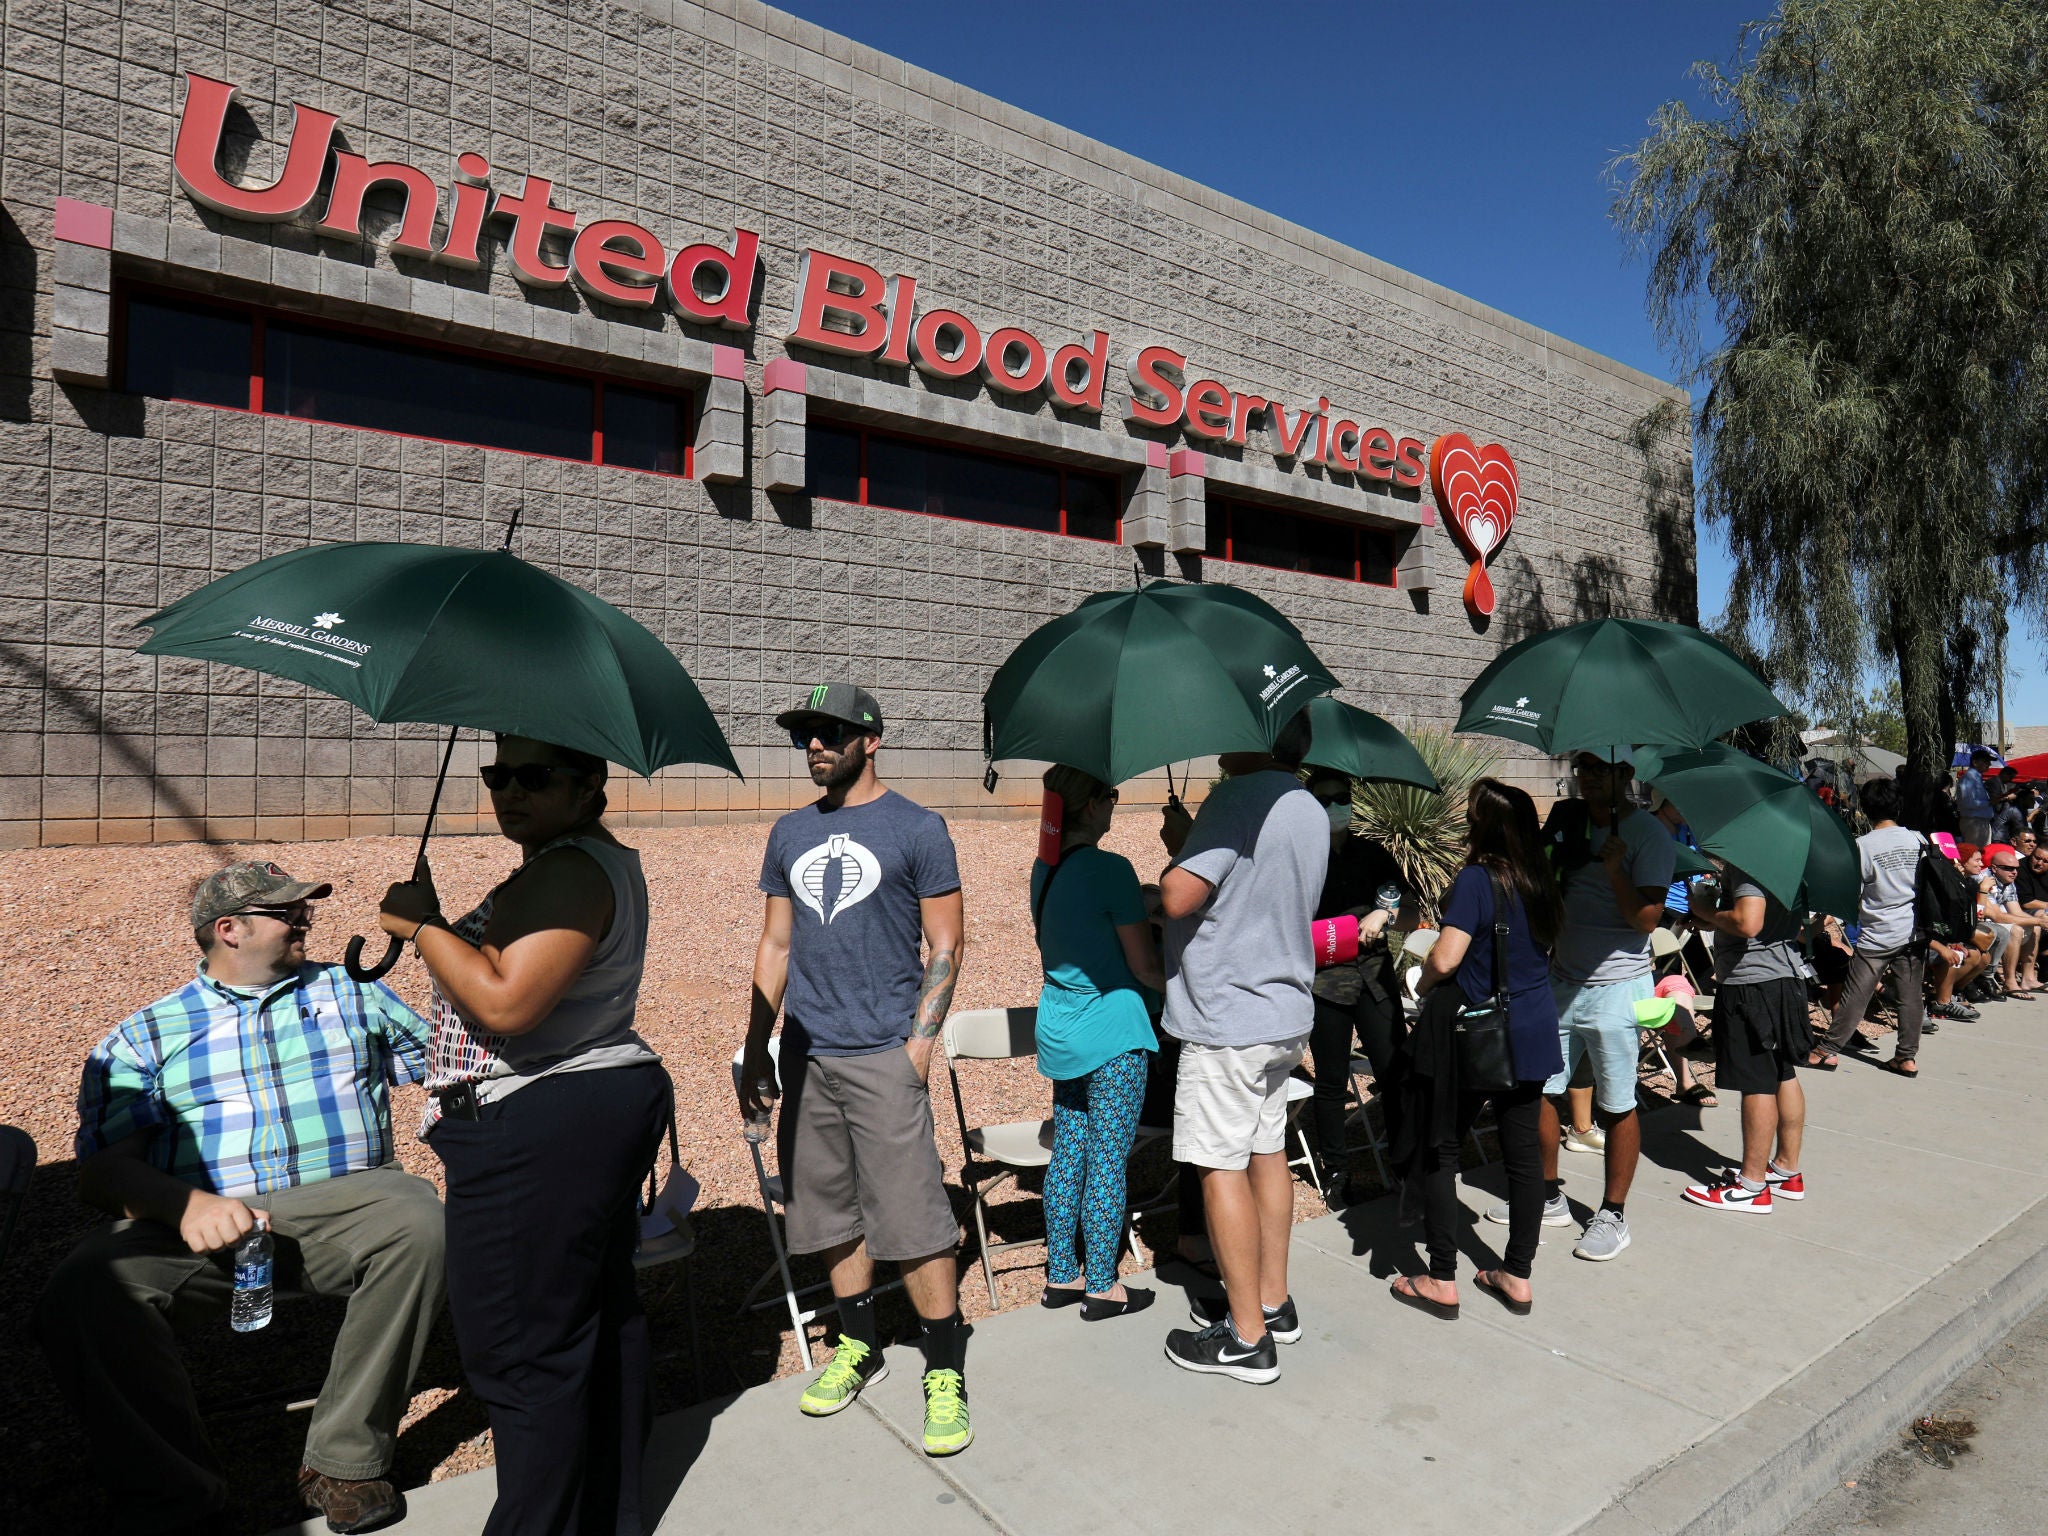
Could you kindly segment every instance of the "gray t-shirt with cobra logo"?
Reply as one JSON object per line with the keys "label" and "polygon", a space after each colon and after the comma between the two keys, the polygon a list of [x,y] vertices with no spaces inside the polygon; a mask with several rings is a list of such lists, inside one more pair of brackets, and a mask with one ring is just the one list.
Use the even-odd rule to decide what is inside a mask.
{"label": "gray t-shirt with cobra logo", "polygon": [[864,805],[829,808],[821,801],[781,817],[771,830],[758,888],[792,902],[792,930],[785,1012],[785,1048],[819,1056],[854,1056],[900,1046],[910,1034],[923,973],[920,901],[960,889],[956,854],[943,818],[892,791]]}

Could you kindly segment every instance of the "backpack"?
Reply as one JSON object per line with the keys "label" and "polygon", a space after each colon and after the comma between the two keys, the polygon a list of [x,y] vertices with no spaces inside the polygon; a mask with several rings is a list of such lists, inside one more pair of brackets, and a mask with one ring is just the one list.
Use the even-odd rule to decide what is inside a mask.
{"label": "backpack", "polygon": [[1951,944],[1966,942],[1976,928],[1976,909],[1970,884],[1959,866],[1923,841],[1916,872],[1914,911],[1915,927],[1930,937]]}

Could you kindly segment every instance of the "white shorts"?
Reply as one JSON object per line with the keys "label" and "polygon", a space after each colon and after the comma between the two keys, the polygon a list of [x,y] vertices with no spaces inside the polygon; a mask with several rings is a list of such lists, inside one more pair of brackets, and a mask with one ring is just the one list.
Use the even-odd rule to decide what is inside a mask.
{"label": "white shorts", "polygon": [[1292,1070],[1301,1062],[1307,1042],[1305,1038],[1245,1047],[1225,1047],[1185,1044],[1180,1059],[1174,1106],[1173,1159],[1197,1167],[1231,1170],[1246,1169],[1251,1155],[1283,1151],[1287,1119],[1287,1084]]}

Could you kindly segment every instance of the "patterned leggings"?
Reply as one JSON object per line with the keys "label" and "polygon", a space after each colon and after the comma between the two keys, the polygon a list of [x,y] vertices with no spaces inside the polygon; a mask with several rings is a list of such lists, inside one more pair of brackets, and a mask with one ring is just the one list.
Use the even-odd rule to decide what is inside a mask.
{"label": "patterned leggings", "polygon": [[1054,1083],[1054,1148],[1044,1183],[1048,1244],[1048,1282],[1070,1286],[1081,1272],[1076,1255],[1077,1230],[1086,1240],[1087,1290],[1105,1293],[1118,1283],[1118,1260],[1126,1214],[1126,1165],[1134,1139],[1147,1079],[1147,1052],[1137,1049],[1111,1058],[1085,1077]]}

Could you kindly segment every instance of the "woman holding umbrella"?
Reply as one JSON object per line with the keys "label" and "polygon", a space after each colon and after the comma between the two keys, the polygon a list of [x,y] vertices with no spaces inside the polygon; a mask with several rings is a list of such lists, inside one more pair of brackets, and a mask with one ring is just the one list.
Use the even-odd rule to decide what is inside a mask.
{"label": "woman holding umbrella", "polygon": [[415,942],[434,982],[434,1027],[425,1136],[446,1167],[449,1304],[468,1381],[487,1406],[496,1448],[498,1499],[485,1529],[489,1536],[639,1529],[640,1462],[651,1419],[646,1329],[635,1292],[636,1192],[671,1108],[669,1075],[633,1027],[647,938],[648,898],[638,856],[603,827],[605,763],[597,757],[524,737],[500,736],[495,762],[481,770],[502,833],[522,848],[521,864],[466,916],[446,922],[423,859],[412,882],[391,886],[379,916],[385,933]]}

